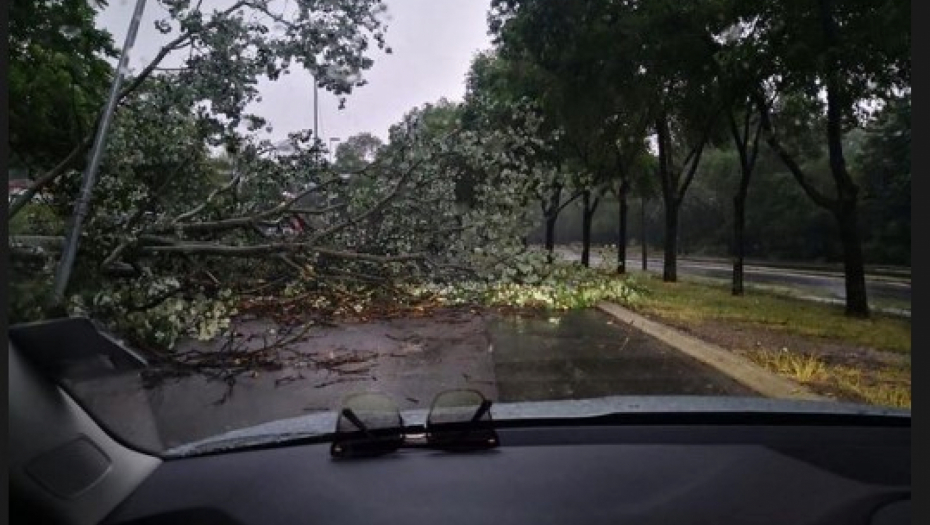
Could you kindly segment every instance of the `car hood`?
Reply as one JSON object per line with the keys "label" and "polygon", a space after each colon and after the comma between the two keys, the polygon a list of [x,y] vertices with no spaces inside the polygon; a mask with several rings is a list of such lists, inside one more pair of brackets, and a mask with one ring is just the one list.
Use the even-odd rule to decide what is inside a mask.
{"label": "car hood", "polygon": [[[495,403],[490,411],[495,421],[572,419],[624,414],[725,413],[742,414],[751,413],[818,414],[829,415],[910,417],[910,410],[858,404],[823,401],[789,400],[749,397],[656,396],[610,396],[593,399]],[[332,434],[336,425],[337,411],[327,411],[291,418],[277,420],[228,432],[205,439],[171,448],[164,452],[164,457],[180,457],[235,449],[245,447],[281,443],[298,439]],[[428,409],[401,411],[405,424],[416,425],[425,423]]]}

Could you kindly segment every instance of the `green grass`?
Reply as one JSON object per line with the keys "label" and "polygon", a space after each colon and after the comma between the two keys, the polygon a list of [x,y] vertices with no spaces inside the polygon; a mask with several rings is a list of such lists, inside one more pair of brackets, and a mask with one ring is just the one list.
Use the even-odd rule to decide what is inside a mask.
{"label": "green grass", "polygon": [[676,283],[664,283],[659,276],[639,274],[637,282],[643,293],[639,300],[627,307],[681,326],[694,326],[706,321],[723,322],[736,328],[743,326],[783,333],[806,338],[847,344],[908,356],[899,365],[886,365],[852,359],[841,364],[827,361],[820,356],[784,348],[779,351],[756,348],[735,350],[766,369],[839,399],[885,406],[911,408],[911,372],[909,355],[911,350],[911,321],[907,319],[875,314],[869,320],[846,317],[841,306],[817,303],[757,289],[748,290],[743,297],[732,296],[728,286],[689,278]]}
{"label": "green grass", "polygon": [[806,337],[824,338],[895,353],[911,353],[911,321],[907,319],[875,314],[869,319],[847,318],[841,306],[817,303],[755,290],[748,291],[743,297],[734,297],[726,286],[683,280],[676,283],[664,283],[659,276],[639,274],[636,282],[647,291],[645,297],[631,306],[634,310],[666,319],[691,324],[706,320],[731,321]]}
{"label": "green grass", "polygon": [[63,230],[64,222],[56,216],[53,211],[47,204],[37,203],[29,203],[15,216],[8,222],[8,231],[10,236],[21,235],[46,235],[59,233]]}

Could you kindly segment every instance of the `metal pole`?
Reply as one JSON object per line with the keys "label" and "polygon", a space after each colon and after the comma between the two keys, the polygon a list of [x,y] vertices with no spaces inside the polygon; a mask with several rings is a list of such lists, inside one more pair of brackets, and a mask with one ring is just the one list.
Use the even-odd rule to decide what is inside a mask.
{"label": "metal pole", "polygon": [[124,72],[128,68],[129,52],[135,41],[145,4],[145,0],[137,0],[132,18],[114,77],[106,107],[97,130],[89,163],[84,173],[80,191],[75,207],[70,226],[65,239],[62,256],[56,271],[53,296],[54,305],[62,304],[79,244],[82,223],[88,212],[93,187],[104,149],[106,134],[116,106]]}
{"label": "metal pole", "polygon": [[645,197],[641,197],[641,233],[642,269],[644,271],[648,271],[647,244],[646,209],[646,201]]}
{"label": "metal pole", "polygon": [[314,77],[314,97],[313,101],[314,121],[314,140],[319,139],[318,120],[318,86],[316,81]]}

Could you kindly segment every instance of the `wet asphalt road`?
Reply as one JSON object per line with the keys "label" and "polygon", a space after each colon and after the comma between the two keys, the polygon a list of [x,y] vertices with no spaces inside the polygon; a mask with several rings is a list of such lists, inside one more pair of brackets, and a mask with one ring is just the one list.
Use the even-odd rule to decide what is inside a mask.
{"label": "wet asphalt road", "polygon": [[[594,398],[615,395],[755,395],[734,380],[663,343],[594,309],[553,316],[505,316],[460,311],[435,317],[398,319],[321,328],[282,355],[282,368],[240,375],[232,385],[197,375],[165,379],[144,389],[138,373],[97,378],[72,385],[73,391],[102,421],[112,422],[111,429],[129,441],[157,451],[258,424],[336,409],[347,394],[374,390],[390,395],[402,410],[429,407],[435,395],[445,390],[460,388],[476,389],[494,401],[532,401]],[[194,348],[204,352],[221,352],[217,342],[207,344],[186,340],[178,349]],[[241,327],[241,332],[257,333],[274,325],[256,320]]]}
{"label": "wet asphalt road", "polygon": [[488,327],[493,345],[493,360],[497,387],[501,401],[532,401],[593,398],[612,395],[758,395],[722,373],[635,329],[596,310],[570,311],[559,317],[505,317],[491,320]]}
{"label": "wet asphalt road", "polygon": [[[843,275],[838,273],[821,272],[813,273],[784,269],[747,265],[744,270],[744,277],[747,284],[775,286],[790,288],[805,296],[831,301],[845,301],[845,288]],[[867,276],[866,283],[868,296],[872,300],[882,300],[911,303],[911,285],[909,281],[885,279]],[[690,275],[730,282],[732,276],[732,266],[720,263],[679,259],[678,270],[681,275]],[[663,259],[651,258],[648,261],[648,271],[655,273],[662,273]],[[627,258],[627,267],[632,270],[641,270],[641,258]],[[560,253],[568,260],[580,260],[580,254],[564,249]],[[599,254],[591,253],[591,263],[596,266],[603,262]]]}

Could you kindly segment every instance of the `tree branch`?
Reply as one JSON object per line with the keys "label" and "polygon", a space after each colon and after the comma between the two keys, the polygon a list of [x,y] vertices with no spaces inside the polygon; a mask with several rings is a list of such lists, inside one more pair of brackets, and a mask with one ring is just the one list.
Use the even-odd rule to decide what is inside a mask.
{"label": "tree branch", "polygon": [[766,141],[769,146],[782,161],[810,199],[817,205],[834,212],[839,202],[829,198],[816,189],[807,179],[806,175],[790,154],[784,147],[778,139],[771,123],[768,106],[764,105],[765,101],[761,94],[755,92],[753,96],[760,109],[760,123],[766,135]]}
{"label": "tree branch", "polygon": [[322,215],[347,207],[347,203],[342,203],[323,208],[315,209],[304,208],[298,207],[289,207],[287,211],[294,213],[300,214],[311,215]]}
{"label": "tree branch", "polygon": [[[293,197],[275,207],[249,215],[214,221],[208,221],[193,223],[178,223],[181,218],[189,217],[199,212],[214,196],[217,192],[228,191],[239,179],[238,175],[231,183],[211,193],[206,202],[199,205],[194,209],[181,215],[173,220],[170,226],[153,231],[153,233],[165,233],[178,230],[189,232],[219,231],[251,226],[261,220],[290,211],[296,211],[291,208],[296,202],[310,194],[323,189],[339,181],[339,179],[333,179],[321,185],[307,188]],[[304,213],[315,214],[322,214],[346,206],[341,204],[317,210],[310,210],[302,209]]]}
{"label": "tree branch", "polygon": [[319,189],[315,187],[306,190],[279,205],[264,211],[251,215],[213,221],[207,221],[194,223],[174,224],[167,228],[163,228],[155,231],[155,233],[162,233],[180,230],[186,232],[195,232],[218,231],[233,229],[250,226],[260,220],[279,214],[284,213],[294,202]]}
{"label": "tree branch", "polygon": [[742,136],[745,137],[744,142],[748,143],[749,139],[750,127],[752,113],[751,109],[751,105],[746,108],[743,125],[743,131]]}
{"label": "tree branch", "polygon": [[[69,153],[67,157],[51,170],[39,178],[28,188],[11,204],[8,214],[8,218],[12,218],[39,192],[67,171],[84,151],[92,145],[94,133],[99,126],[102,110],[91,133]],[[124,99],[141,85],[144,80],[148,78],[166,56],[172,51],[179,48],[183,42],[192,36],[188,33],[184,33],[164,46],[150,63],[128,84],[118,93],[117,104],[121,104]],[[221,13],[228,14],[247,4],[247,2],[240,1]],[[204,28],[210,27],[209,22]]]}
{"label": "tree branch", "polygon": [[[181,163],[177,164],[174,168],[157,188],[148,197],[146,206],[141,205],[136,211],[126,222],[123,226],[124,230],[130,230],[144,215],[146,211],[146,207],[151,205],[154,200],[161,200],[162,192],[168,187],[170,183],[180,172],[183,167],[193,159],[194,152],[190,152]],[[119,244],[114,251],[101,263],[100,267],[107,270],[134,242],[126,240]]]}
{"label": "tree branch", "polygon": [[397,196],[415,169],[424,161],[421,159],[415,163],[403,174],[389,194],[384,197],[373,206],[360,215],[343,222],[335,225],[314,236],[311,241],[314,244],[329,236],[355,224],[380,211],[392,200]]}
{"label": "tree branch", "polygon": [[231,179],[229,183],[220,188],[213,190],[208,196],[206,200],[191,210],[183,213],[172,219],[171,224],[172,226],[180,221],[194,216],[201,211],[217,196],[222,193],[230,191],[241,181],[241,175],[236,175]]}
{"label": "tree branch", "polygon": [[166,254],[177,253],[191,255],[208,255],[232,257],[258,257],[273,254],[283,254],[303,251],[334,258],[380,263],[405,262],[425,260],[426,254],[420,253],[386,256],[314,247],[313,242],[301,243],[273,243],[241,246],[192,241],[179,243],[173,241],[169,244],[161,244],[164,239],[156,239],[146,238],[156,244],[140,248],[140,252],[150,254]]}
{"label": "tree branch", "polygon": [[679,202],[683,199],[686,192],[693,180],[700,162],[705,147],[715,122],[722,108],[718,107],[711,114],[703,130],[698,143],[692,149],[689,153],[685,161],[686,165],[691,161],[683,184],[680,189],[676,188],[678,192],[676,198]]}
{"label": "tree branch", "polygon": [[689,166],[684,182],[681,187],[676,198],[679,202],[682,200],[687,190],[695,177],[697,169],[699,165],[706,142],[706,134],[704,139],[702,139],[696,150],[694,158]]}
{"label": "tree branch", "polygon": [[[568,198],[565,202],[558,206],[554,213],[549,215],[553,215],[559,213],[566,207],[583,195],[584,191],[578,191]],[[547,218],[551,218],[548,215]]]}
{"label": "tree branch", "polygon": [[11,203],[7,218],[11,219],[38,193],[43,189],[50,184],[76,163],[81,155],[92,145],[92,136],[87,136],[84,141],[73,149],[66,158],[48,172],[37,179],[19,196]]}
{"label": "tree branch", "polygon": [[760,148],[759,146],[759,142],[761,135],[762,123],[761,125],[761,119],[756,125],[756,127],[753,139],[752,152],[750,156],[749,163],[749,169],[752,170],[756,162]]}
{"label": "tree branch", "polygon": [[733,111],[731,109],[727,111],[727,118],[731,134],[735,143],[738,154],[740,160],[741,172],[745,178],[746,170],[748,163],[746,148],[746,143],[744,137],[739,128]]}
{"label": "tree branch", "polygon": [[[165,57],[171,52],[182,47],[186,40],[190,39],[192,33],[183,33],[161,48],[153,60],[128,84],[121,90],[118,99],[120,101],[137,89],[151,74],[158,66]],[[239,1],[227,9],[220,12],[219,15],[227,15],[248,4],[248,1]],[[213,25],[213,18],[203,26],[204,31],[208,29]]]}

